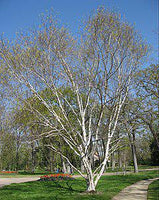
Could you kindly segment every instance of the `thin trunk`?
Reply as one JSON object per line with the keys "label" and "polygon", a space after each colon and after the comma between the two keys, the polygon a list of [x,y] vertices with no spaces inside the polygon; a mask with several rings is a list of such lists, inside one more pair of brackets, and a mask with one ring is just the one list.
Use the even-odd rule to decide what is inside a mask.
{"label": "thin trunk", "polygon": [[138,169],[137,158],[136,153],[135,138],[135,130],[133,129],[131,133],[129,132],[128,134],[130,142],[131,149],[132,153],[133,161],[134,169],[134,173],[138,173]]}
{"label": "thin trunk", "polygon": [[19,169],[19,153],[20,152],[16,151],[16,171],[20,170]]}
{"label": "thin trunk", "polygon": [[135,139],[135,133],[133,129],[132,134],[132,145],[131,143],[132,149],[133,160],[134,166],[134,172],[137,173],[138,173],[138,168],[137,159],[136,152]]}
{"label": "thin trunk", "polygon": [[119,168],[122,168],[122,161],[121,156],[121,152],[122,151],[118,150],[118,164]]}
{"label": "thin trunk", "polygon": [[138,167],[136,153],[136,149],[134,144],[131,144],[131,147],[133,159],[134,169],[134,173],[138,173]]}
{"label": "thin trunk", "polygon": [[[152,127],[152,124],[149,123],[148,125],[151,132],[156,142],[158,148],[159,149],[159,132],[157,133],[157,131],[154,130],[154,128]],[[158,131],[159,131],[159,130]]]}
{"label": "thin trunk", "polygon": [[20,170],[19,169],[19,156],[20,142],[20,134],[18,131],[16,138],[16,171]]}
{"label": "thin trunk", "polygon": [[126,175],[126,149],[124,152],[124,156],[123,161],[124,159],[123,164],[123,174]]}
{"label": "thin trunk", "polygon": [[64,159],[62,163],[63,169],[63,173],[66,173],[66,166],[64,161]]}
{"label": "thin trunk", "polygon": [[115,153],[113,151],[111,158],[112,170],[113,172],[115,168]]}
{"label": "thin trunk", "polygon": [[51,150],[50,152],[50,170],[52,173],[53,169],[53,154]]}
{"label": "thin trunk", "polygon": [[32,165],[32,173],[36,172],[35,171],[35,158],[34,145],[35,144],[31,143],[31,147],[32,151],[31,151]]}

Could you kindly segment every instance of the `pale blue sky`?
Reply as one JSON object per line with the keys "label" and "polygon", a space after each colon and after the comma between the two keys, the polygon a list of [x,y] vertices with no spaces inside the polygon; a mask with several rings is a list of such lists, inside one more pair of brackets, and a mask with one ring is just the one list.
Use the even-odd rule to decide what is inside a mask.
{"label": "pale blue sky", "polygon": [[157,55],[158,42],[157,37],[158,24],[159,0],[0,0],[0,34],[4,33],[5,37],[14,38],[17,31],[21,29],[26,29],[35,25],[39,23],[39,14],[44,12],[52,7],[58,14],[63,23],[67,23],[74,33],[77,31],[80,20],[86,16],[88,16],[91,11],[101,5],[105,6],[107,8],[112,8],[119,11],[131,24],[135,23],[136,28],[143,36],[153,47],[155,52],[153,55],[154,59],[156,59]]}

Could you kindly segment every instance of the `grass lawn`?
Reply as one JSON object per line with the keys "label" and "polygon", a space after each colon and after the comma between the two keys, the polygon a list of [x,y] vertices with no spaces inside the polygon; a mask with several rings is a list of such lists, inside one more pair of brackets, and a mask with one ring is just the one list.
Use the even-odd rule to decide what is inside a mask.
{"label": "grass lawn", "polygon": [[[82,193],[86,190],[86,185],[84,180],[79,178],[69,182],[63,181],[58,185],[53,182],[44,182],[40,181],[24,183],[16,184],[12,184],[8,186],[6,186],[0,189],[0,200],[109,200],[120,191],[127,186],[132,184],[140,180],[144,179],[153,178],[159,176],[157,171],[152,171],[148,172],[141,172],[136,175],[134,174],[129,175],[107,176],[102,176],[102,177],[97,187],[97,191],[100,193],[96,195],[90,195]],[[71,189],[72,186],[72,191]]]}
{"label": "grass lawn", "polygon": [[149,185],[148,192],[148,200],[159,200],[159,180],[157,180],[153,182]]}

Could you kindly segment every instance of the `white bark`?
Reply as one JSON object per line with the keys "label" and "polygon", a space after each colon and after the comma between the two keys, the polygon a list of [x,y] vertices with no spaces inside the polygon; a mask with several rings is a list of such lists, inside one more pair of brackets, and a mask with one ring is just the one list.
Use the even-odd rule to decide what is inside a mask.
{"label": "white bark", "polygon": [[[113,147],[112,142],[116,129],[121,110],[127,96],[128,91],[133,69],[138,63],[140,55],[140,46],[135,47],[136,43],[132,28],[125,24],[120,27],[120,23],[114,24],[118,19],[111,13],[108,15],[100,10],[96,17],[89,21],[88,32],[81,40],[81,45],[75,42],[71,36],[63,28],[59,29],[53,24],[50,25],[50,30],[44,23],[43,31],[37,33],[35,41],[36,45],[31,44],[34,37],[30,34],[27,39],[25,37],[18,43],[5,49],[2,41],[0,48],[0,55],[4,64],[8,70],[17,80],[24,91],[27,89],[32,92],[32,98],[45,108],[45,112],[42,112],[32,101],[30,104],[28,99],[22,98],[27,108],[31,110],[35,115],[38,124],[42,125],[47,130],[36,137],[60,137],[65,143],[82,161],[86,171],[87,177],[71,163],[69,158],[52,144],[48,145],[50,148],[65,159],[73,169],[79,172],[81,176],[85,178],[88,184],[87,191],[94,191],[97,184],[106,167],[106,164],[110,156],[118,147],[118,142]],[[104,141],[103,159],[101,163],[93,173],[92,164],[92,160],[94,160],[94,154],[98,151],[101,144],[100,140]],[[71,92],[70,98],[67,97],[66,88]],[[49,97],[45,94],[45,90],[49,90]],[[109,26],[110,32],[104,29]],[[114,35],[114,26],[117,29]],[[97,20],[97,16],[102,18]]]}

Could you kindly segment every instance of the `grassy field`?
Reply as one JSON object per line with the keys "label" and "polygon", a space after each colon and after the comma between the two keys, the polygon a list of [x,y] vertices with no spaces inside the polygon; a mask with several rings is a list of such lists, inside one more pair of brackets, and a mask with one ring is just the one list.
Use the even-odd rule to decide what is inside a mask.
{"label": "grassy field", "polygon": [[42,182],[40,181],[24,183],[16,184],[12,184],[8,186],[6,186],[0,189],[0,200],[76,200],[109,200],[120,191],[127,186],[132,184],[140,180],[151,178],[153,178],[159,176],[157,171],[152,171],[148,172],[141,172],[138,174],[125,175],[111,176],[103,176],[100,181],[97,187],[98,194],[94,195],[89,195],[84,193],[86,186],[85,181],[79,178],[69,182],[65,181],[62,181],[62,182],[58,184],[53,182]]}
{"label": "grassy field", "polygon": [[153,182],[149,185],[148,192],[148,200],[159,200],[159,180],[157,180]]}

